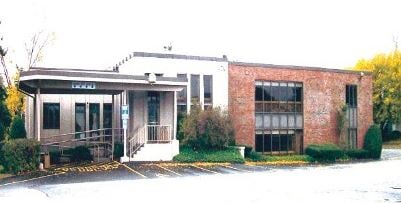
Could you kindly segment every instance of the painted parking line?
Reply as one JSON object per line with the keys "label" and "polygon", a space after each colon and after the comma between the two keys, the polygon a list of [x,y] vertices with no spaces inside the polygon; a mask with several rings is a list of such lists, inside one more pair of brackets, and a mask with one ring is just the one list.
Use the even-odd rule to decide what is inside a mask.
{"label": "painted parking line", "polygon": [[108,163],[102,163],[83,165],[79,166],[67,167],[62,167],[54,169],[55,171],[64,172],[92,172],[103,171],[107,171],[111,170],[116,169],[120,166],[120,163],[116,162],[110,162]]}
{"label": "painted parking line", "polygon": [[156,166],[162,169],[172,173],[179,176],[183,176],[182,175],[176,172],[164,167],[157,164],[153,164]]}
{"label": "painted parking line", "polygon": [[189,165],[195,168],[197,168],[204,171],[211,172],[209,173],[221,174],[221,173],[207,169],[197,166],[193,164]]}
{"label": "painted parking line", "polygon": [[223,167],[224,167],[238,171],[243,172],[248,172],[248,173],[252,171],[244,170],[245,169],[240,169],[227,165],[219,165]]}
{"label": "painted parking line", "polygon": [[0,187],[1,187],[14,184],[26,182],[36,180],[45,178],[49,177],[54,176],[65,174],[65,172],[59,172],[61,173],[57,173],[43,176],[34,178],[32,178],[24,180],[16,181],[0,185]]}
{"label": "painted parking line", "polygon": [[122,166],[126,168],[130,171],[142,177],[143,178],[148,178],[146,176],[139,172],[133,169],[125,164],[119,163],[115,161],[117,163]]}

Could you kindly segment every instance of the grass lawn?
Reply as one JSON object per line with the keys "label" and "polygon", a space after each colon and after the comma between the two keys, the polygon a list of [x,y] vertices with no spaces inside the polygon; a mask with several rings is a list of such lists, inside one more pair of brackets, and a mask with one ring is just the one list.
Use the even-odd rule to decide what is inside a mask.
{"label": "grass lawn", "polygon": [[180,149],[180,154],[176,155],[173,159],[174,161],[181,162],[189,163],[198,162],[219,162],[240,163],[244,163],[245,161],[241,156],[238,150],[230,148],[219,150],[202,150],[194,151],[194,150],[190,148],[183,147],[181,148]]}
{"label": "grass lawn", "polygon": [[390,141],[383,142],[383,148],[392,149],[401,149],[401,138],[399,139],[398,139]]}

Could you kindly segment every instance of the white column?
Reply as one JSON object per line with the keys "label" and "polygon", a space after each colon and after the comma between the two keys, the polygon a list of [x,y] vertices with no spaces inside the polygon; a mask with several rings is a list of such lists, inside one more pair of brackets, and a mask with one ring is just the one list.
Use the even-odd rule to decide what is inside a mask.
{"label": "white column", "polygon": [[187,114],[191,113],[190,112],[191,104],[191,93],[190,95],[191,89],[191,78],[190,76],[192,75],[188,74],[187,73],[187,78],[188,82],[187,87]]}
{"label": "white column", "polygon": [[174,95],[173,100],[174,98],[173,106],[174,104],[173,110],[174,108],[173,119],[173,140],[176,140],[177,130],[177,92],[175,91],[173,93]]}
{"label": "white column", "polygon": [[37,92],[35,99],[36,110],[35,115],[36,116],[35,120],[36,124],[36,137],[38,141],[40,141],[41,133],[41,102],[41,98],[40,87],[38,87]]}
{"label": "white column", "polygon": [[116,122],[115,113],[115,105],[114,94],[111,95],[112,99],[112,119],[111,117],[112,121],[111,120],[112,124],[111,129],[112,127],[111,133],[112,139],[111,137],[112,141],[112,160],[114,160],[114,146],[115,140],[114,138],[115,132],[114,132],[116,127],[115,124],[116,126],[115,120]]}
{"label": "white column", "polygon": [[200,92],[199,90],[200,105],[202,110],[204,110],[204,85],[203,76],[201,73],[199,76],[199,88]]}
{"label": "white column", "polygon": [[[124,153],[123,157],[121,157],[120,161],[123,162],[127,162],[129,161],[129,157],[127,155],[127,135],[128,127],[128,123],[126,120],[127,124],[126,128],[123,129],[124,133],[123,137]],[[128,103],[128,91],[126,90],[125,89],[122,95],[122,103],[123,105],[127,105]],[[124,122],[123,120],[122,122]]]}

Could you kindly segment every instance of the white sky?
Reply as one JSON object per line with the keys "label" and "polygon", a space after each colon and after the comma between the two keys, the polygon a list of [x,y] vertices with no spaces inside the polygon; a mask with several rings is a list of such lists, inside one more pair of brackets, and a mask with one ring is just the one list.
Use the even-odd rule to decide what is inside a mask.
{"label": "white sky", "polygon": [[89,68],[104,69],[112,66],[133,51],[163,52],[163,46],[171,43],[173,47],[172,53],[213,56],[227,55],[229,60],[283,64],[317,66],[331,68],[344,68],[353,66],[359,58],[368,58],[379,52],[387,52],[394,49],[393,36],[401,40],[401,2],[396,0],[328,1],[311,0],[301,1],[294,0],[266,1],[214,1],[210,0],[192,1],[102,1],[59,1],[47,0],[35,1],[1,0],[0,5],[0,32],[4,37],[4,41],[11,51],[9,58],[23,67],[26,63],[26,54],[24,45],[37,31],[54,32],[56,37],[52,44],[47,47],[44,60],[36,65],[46,67]]}

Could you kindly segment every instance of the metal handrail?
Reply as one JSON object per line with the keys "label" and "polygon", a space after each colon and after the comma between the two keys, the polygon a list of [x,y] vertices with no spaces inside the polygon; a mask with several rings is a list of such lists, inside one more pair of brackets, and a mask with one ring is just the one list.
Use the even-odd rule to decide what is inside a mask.
{"label": "metal handrail", "polygon": [[145,125],[135,130],[135,132],[128,139],[128,153],[130,157],[134,157],[132,156],[147,143],[162,143],[171,142],[173,139],[171,130],[171,125],[155,125],[151,124],[153,125]]}
{"label": "metal handrail", "polygon": [[[117,136],[122,136],[122,128],[102,128],[104,129],[89,130],[80,132],[68,133],[52,136],[46,137],[42,137],[41,142],[41,146],[43,151],[48,151],[50,147],[57,147],[59,151],[63,154],[64,148],[72,148],[81,145],[88,145],[96,150],[97,150],[97,157],[99,161],[100,154],[100,147],[103,146],[103,150],[107,151],[108,157],[111,153],[111,157],[115,156],[114,155],[114,138]],[[71,138],[65,139],[65,136],[73,136],[78,134],[84,134],[86,137],[78,138]],[[105,131],[111,131],[111,134],[106,134]],[[98,135],[86,136],[95,133]],[[70,142],[72,144],[66,144]],[[47,150],[43,150],[44,147]],[[59,140],[63,137],[64,139]],[[114,132],[117,131],[117,133]],[[111,138],[112,139],[106,139]]]}
{"label": "metal handrail", "polygon": [[86,134],[88,133],[100,131],[113,130],[123,130],[123,128],[104,128],[100,129],[91,130],[76,132],[72,133],[68,133],[55,135],[43,137],[40,138],[42,139],[46,139],[60,137],[70,135],[82,134]]}

